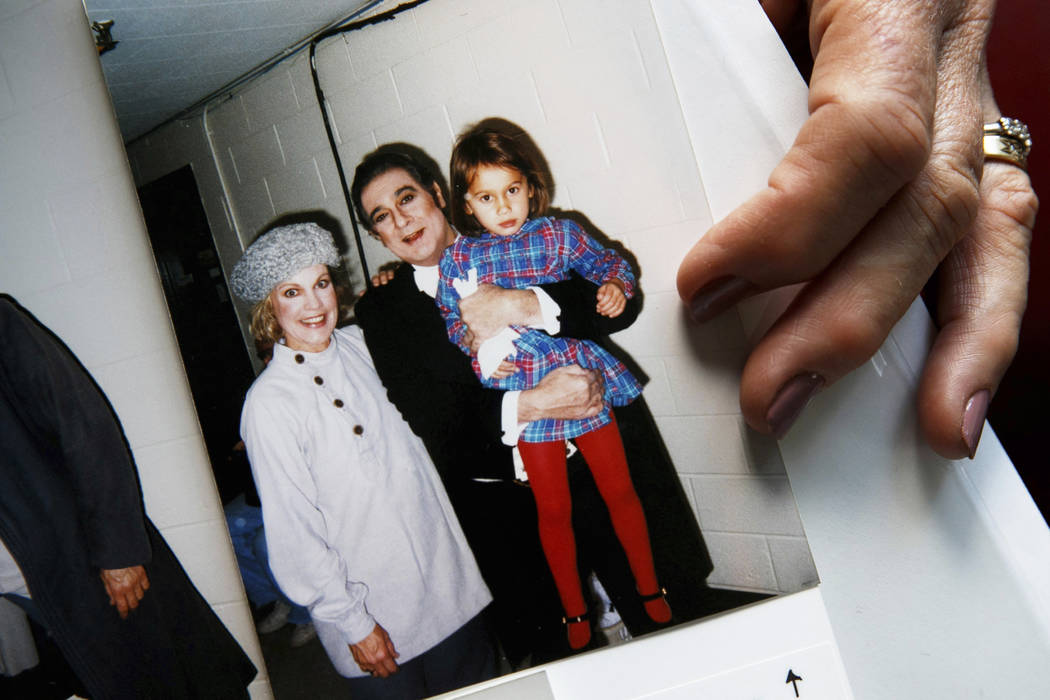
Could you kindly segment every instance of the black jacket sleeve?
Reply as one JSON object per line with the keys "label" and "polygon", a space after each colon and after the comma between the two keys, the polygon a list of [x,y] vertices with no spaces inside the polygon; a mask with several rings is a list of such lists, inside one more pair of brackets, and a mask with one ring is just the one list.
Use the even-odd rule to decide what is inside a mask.
{"label": "black jacket sleeve", "polygon": [[444,323],[436,307],[405,308],[416,301],[405,293],[405,280],[390,282],[391,289],[381,288],[370,290],[356,304],[355,313],[379,376],[387,391],[389,399],[399,410],[412,429],[423,441],[443,478],[514,478],[509,449],[502,442],[501,412],[504,392],[483,387],[474,374],[468,357],[449,341]]}
{"label": "black jacket sleeve", "polygon": [[561,308],[560,320],[561,324],[560,336],[570,338],[599,341],[609,335],[624,329],[632,324],[640,311],[641,301],[640,292],[628,300],[625,310],[616,318],[609,318],[601,315],[596,312],[598,286],[573,272],[570,279],[566,281],[540,286]]}
{"label": "black jacket sleeve", "polygon": [[0,335],[4,340],[4,352],[0,353],[0,387],[6,401],[17,407],[22,425],[3,425],[1,431],[25,430],[38,445],[44,460],[57,466],[76,503],[77,516],[85,536],[91,564],[100,568],[113,569],[149,563],[150,549],[137,474],[119,423],[108,402],[88,373],[63,343],[8,297],[0,297]]}

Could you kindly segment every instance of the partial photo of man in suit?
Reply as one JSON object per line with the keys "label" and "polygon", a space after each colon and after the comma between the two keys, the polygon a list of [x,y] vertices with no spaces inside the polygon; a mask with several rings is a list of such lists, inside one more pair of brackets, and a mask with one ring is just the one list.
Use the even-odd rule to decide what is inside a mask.
{"label": "partial photo of man in suit", "polygon": [[[392,143],[366,156],[356,170],[351,192],[358,220],[402,262],[387,284],[368,290],[354,308],[380,377],[391,399],[430,452],[494,598],[493,615],[497,636],[511,665],[551,660],[569,654],[561,619],[561,606],[539,542],[534,501],[528,485],[516,478],[512,449],[502,442],[503,434],[515,424],[543,418],[578,419],[598,412],[602,393],[597,373],[574,365],[554,370],[533,388],[519,393],[483,388],[473,372],[470,359],[449,341],[445,324],[434,302],[440,257],[458,235],[445,216],[445,199],[434,162],[413,146]],[[704,582],[713,567],[674,469],[643,398],[616,410],[635,487],[647,512],[657,569],[678,623],[720,611]],[[631,324],[640,310],[637,298],[614,320],[595,312],[597,285],[577,278],[533,289],[518,290],[487,286],[461,303],[462,316],[479,341],[512,324],[535,327],[576,338],[601,340]],[[589,470],[578,455],[570,459],[569,476],[582,577],[594,571],[633,636],[656,628],[641,607],[631,573]]]}

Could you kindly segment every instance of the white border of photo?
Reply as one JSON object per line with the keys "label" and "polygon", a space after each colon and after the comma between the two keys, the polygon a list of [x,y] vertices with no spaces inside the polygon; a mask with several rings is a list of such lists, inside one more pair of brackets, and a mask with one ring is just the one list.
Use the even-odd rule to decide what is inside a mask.
{"label": "white border of photo", "polygon": [[[946,461],[927,448],[918,432],[914,394],[934,329],[922,302],[917,300],[870,362],[816,398],[779,446],[821,581],[820,590],[852,684],[859,697],[882,697],[889,689],[897,697],[957,697],[983,689],[999,697],[1041,697],[1050,686],[1050,672],[1040,659],[1050,658],[1050,531],[990,427],[986,427],[974,460]],[[698,0],[652,0],[714,219],[718,220],[762,187],[807,116],[807,89],[756,2],[709,3]],[[793,294],[791,289],[750,300],[739,308],[752,341],[771,324]],[[908,682],[886,684],[894,676]],[[992,670],[985,660],[1000,659]]]}

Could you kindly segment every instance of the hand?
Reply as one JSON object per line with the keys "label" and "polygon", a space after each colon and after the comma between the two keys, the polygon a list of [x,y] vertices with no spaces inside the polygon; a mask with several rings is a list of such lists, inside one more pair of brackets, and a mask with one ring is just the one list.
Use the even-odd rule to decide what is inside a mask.
{"label": "hand", "polygon": [[[394,261],[383,264],[377,271],[371,278],[371,282],[373,287],[383,286],[387,284],[393,279],[396,272],[402,263],[401,261]],[[358,293],[358,297],[363,296],[368,288],[362,290]]]}
{"label": "hand", "polygon": [[142,565],[118,569],[104,569],[99,572],[111,605],[116,607],[118,613],[122,619],[126,619],[130,611],[136,609],[150,586],[149,579]]}
{"label": "hand", "polygon": [[383,269],[381,268],[371,279],[373,286],[383,286],[393,279],[395,273],[395,269]]}
{"label": "hand", "polygon": [[[710,230],[685,257],[678,275],[679,291],[699,321],[756,292],[799,282],[809,283],[752,352],[741,377],[741,407],[750,426],[781,437],[815,391],[861,365],[874,353],[940,264],[941,301],[936,315],[942,327],[921,379],[918,414],[926,438],[941,455],[954,458],[974,453],[989,398],[1013,355],[1025,298],[1028,242],[1037,204],[1025,174],[1013,166],[982,162],[982,124],[998,117],[983,68],[984,40],[991,20],[992,0],[945,0],[936,4],[914,0],[813,0],[810,10],[810,38],[815,60],[810,86],[810,116],[787,155],[770,176],[769,185]],[[766,0],[771,16],[789,16],[797,2]]]}
{"label": "hand", "polygon": [[626,307],[626,298],[623,285],[619,280],[610,280],[599,287],[597,293],[597,302],[596,311],[600,314],[610,318],[614,318],[620,315]]}
{"label": "hand", "polygon": [[519,369],[516,364],[507,360],[503,360],[495,371],[491,375],[491,379],[502,379],[510,376],[519,371]]}
{"label": "hand", "polygon": [[565,420],[574,420],[596,416],[601,411],[603,403],[603,380],[600,371],[585,369],[578,365],[570,365],[554,369],[542,378],[536,386],[519,394],[518,413],[519,422],[528,422],[545,418]]}
{"label": "hand", "polygon": [[398,671],[396,660],[399,656],[386,630],[377,623],[371,633],[358,643],[348,645],[354,660],[362,670],[374,676],[385,678]]}
{"label": "hand", "polygon": [[460,316],[467,329],[465,340],[469,345],[472,353],[476,353],[482,343],[498,334],[504,328],[511,325],[531,326],[540,323],[540,308],[535,293],[526,289],[507,289],[491,284],[481,284],[475,293],[460,300],[459,305]]}

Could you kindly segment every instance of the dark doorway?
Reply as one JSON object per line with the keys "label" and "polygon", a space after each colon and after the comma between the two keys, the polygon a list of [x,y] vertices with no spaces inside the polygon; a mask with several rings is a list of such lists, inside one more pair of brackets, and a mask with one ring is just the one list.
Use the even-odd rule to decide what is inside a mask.
{"label": "dark doorway", "polygon": [[138,189],[140,200],[204,438],[223,502],[237,493],[244,475],[225,469],[234,446],[239,441],[239,418],[245,392],[254,378],[251,360],[241,334],[192,169],[186,166]]}

